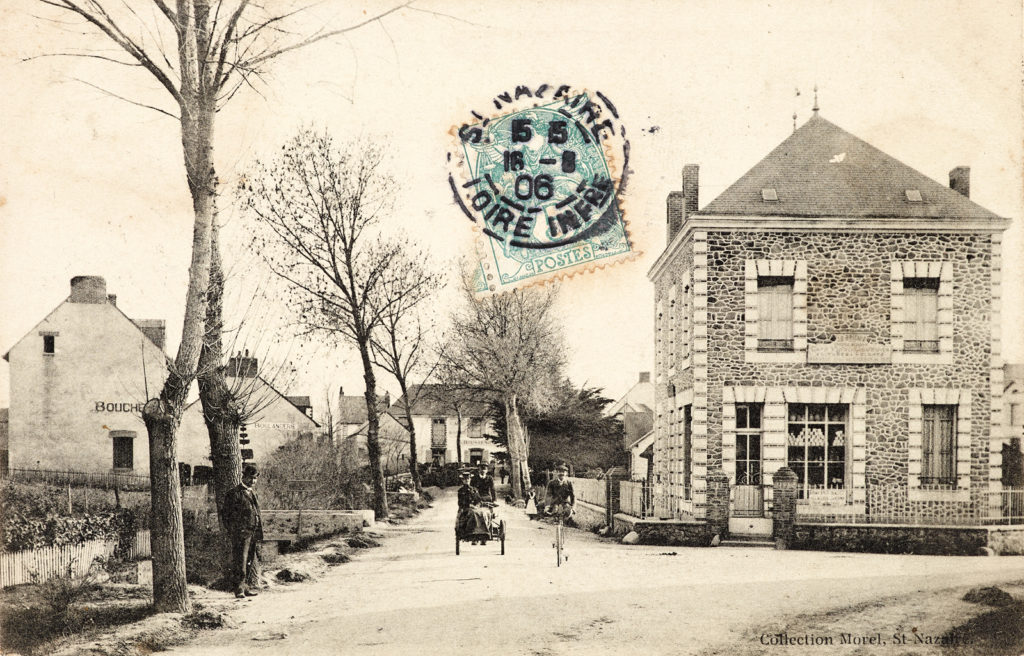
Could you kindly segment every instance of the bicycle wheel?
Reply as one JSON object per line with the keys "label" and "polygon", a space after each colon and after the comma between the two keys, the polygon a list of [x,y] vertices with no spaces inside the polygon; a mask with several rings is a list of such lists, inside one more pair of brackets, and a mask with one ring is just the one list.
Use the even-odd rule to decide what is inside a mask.
{"label": "bicycle wheel", "polygon": [[562,560],[563,532],[563,526],[561,520],[556,526],[556,566],[560,567]]}

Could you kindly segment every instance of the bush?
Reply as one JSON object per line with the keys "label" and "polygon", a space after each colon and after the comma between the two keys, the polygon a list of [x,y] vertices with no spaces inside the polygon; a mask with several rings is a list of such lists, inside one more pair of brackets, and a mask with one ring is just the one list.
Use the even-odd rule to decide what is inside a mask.
{"label": "bush", "polygon": [[266,509],[329,509],[344,510],[370,507],[368,489],[369,478],[365,469],[356,465],[357,459],[348,447],[301,439],[286,443],[270,456],[261,468],[260,497],[262,506]]}

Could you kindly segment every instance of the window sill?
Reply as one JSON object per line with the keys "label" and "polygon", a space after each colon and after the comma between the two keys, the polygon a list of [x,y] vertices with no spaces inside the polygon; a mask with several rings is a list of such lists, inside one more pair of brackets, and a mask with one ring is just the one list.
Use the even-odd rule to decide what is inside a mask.
{"label": "window sill", "polygon": [[805,363],[807,358],[805,351],[760,351],[750,350],[745,352],[745,362],[750,363]]}
{"label": "window sill", "polygon": [[920,352],[901,350],[903,351],[894,351],[892,355],[892,362],[895,364],[899,363],[906,364],[953,364],[952,352]]}
{"label": "window sill", "polygon": [[913,502],[916,501],[943,501],[970,502],[970,489],[952,488],[945,489],[930,489],[912,488],[908,489],[908,500]]}

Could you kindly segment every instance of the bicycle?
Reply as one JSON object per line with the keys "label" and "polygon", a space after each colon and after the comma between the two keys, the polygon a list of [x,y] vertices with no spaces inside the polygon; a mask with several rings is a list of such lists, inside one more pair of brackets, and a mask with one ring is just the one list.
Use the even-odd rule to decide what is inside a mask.
{"label": "bicycle", "polygon": [[563,561],[567,561],[569,556],[565,553],[564,538],[564,521],[572,517],[574,510],[571,505],[563,504],[557,504],[556,506],[547,509],[545,514],[548,516],[555,515],[557,518],[557,523],[555,527],[555,541],[552,546],[556,551],[556,566],[560,567]]}

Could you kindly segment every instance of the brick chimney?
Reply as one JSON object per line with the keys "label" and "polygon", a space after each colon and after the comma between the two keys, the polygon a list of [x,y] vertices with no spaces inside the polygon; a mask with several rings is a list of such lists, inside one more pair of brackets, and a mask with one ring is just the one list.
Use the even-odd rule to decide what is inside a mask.
{"label": "brick chimney", "polygon": [[70,281],[71,291],[69,301],[73,303],[91,303],[96,304],[108,302],[105,279],[100,276],[75,276]]}
{"label": "brick chimney", "polygon": [[651,379],[651,371],[639,372],[639,383],[649,383]]}
{"label": "brick chimney", "polygon": [[147,337],[162,350],[165,350],[166,334],[166,324],[164,320],[132,320]]}
{"label": "brick chimney", "polygon": [[240,352],[229,358],[226,375],[230,377],[247,378],[251,378],[256,376],[258,372],[258,359],[250,356],[247,348],[244,353]]}
{"label": "brick chimney", "polygon": [[964,166],[958,166],[949,171],[949,184],[950,188],[968,198],[970,197],[970,167]]}
{"label": "brick chimney", "polygon": [[670,243],[680,229],[687,216],[697,211],[699,202],[698,194],[699,166],[695,164],[688,164],[683,167],[682,178],[682,191],[672,191],[667,198],[667,239]]}
{"label": "brick chimney", "polygon": [[107,294],[107,298],[109,303],[112,305],[116,306],[117,296],[114,294]]}

